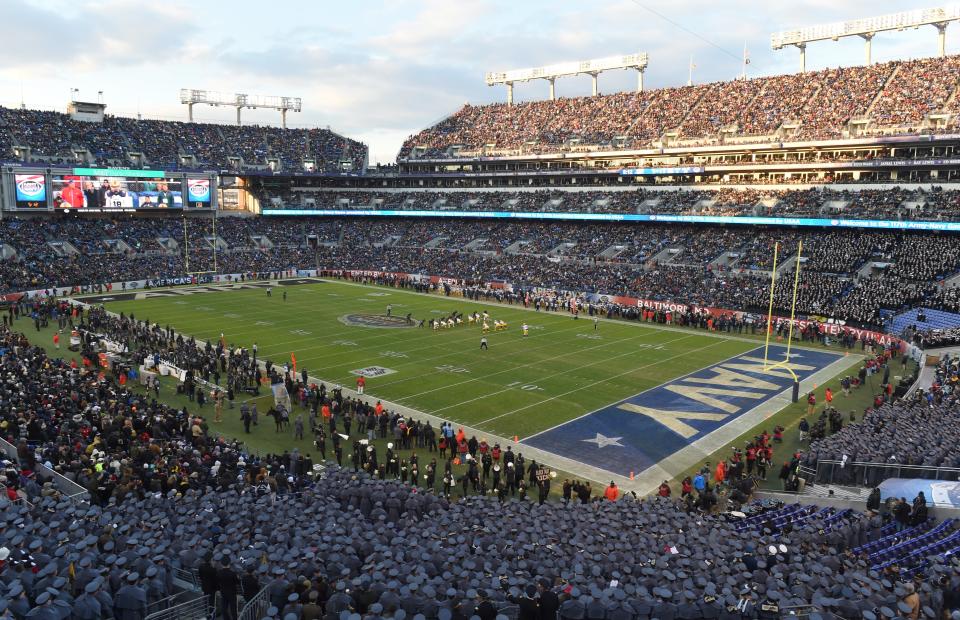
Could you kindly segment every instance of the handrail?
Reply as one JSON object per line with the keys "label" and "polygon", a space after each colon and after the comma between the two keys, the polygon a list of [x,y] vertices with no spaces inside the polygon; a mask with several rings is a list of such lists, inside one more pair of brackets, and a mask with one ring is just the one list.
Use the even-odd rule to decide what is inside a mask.
{"label": "handrail", "polygon": [[206,604],[206,596],[201,595],[191,600],[156,612],[146,616],[145,620],[199,620],[208,617],[208,610]]}
{"label": "handrail", "polygon": [[31,509],[35,506],[24,497],[17,496],[19,497],[15,500],[11,500],[8,495],[7,492],[10,487],[4,484],[0,484],[0,490],[3,494],[2,501],[6,503],[17,504],[22,504],[26,506]]}
{"label": "handrail", "polygon": [[[66,498],[73,503],[85,503],[89,501],[89,493],[85,488],[43,464],[38,461],[36,465],[36,470],[40,478],[48,478],[52,480],[57,488]],[[15,446],[4,439],[0,438],[0,451],[5,452],[10,458],[18,461],[18,454],[16,446]]]}
{"label": "handrail", "polygon": [[238,620],[259,620],[265,616],[270,606],[269,591],[269,586],[264,586],[260,591],[246,602],[238,615]]}
{"label": "handrail", "polygon": [[960,467],[934,466],[904,463],[896,461],[886,462],[842,461],[831,459],[817,459],[815,482],[828,484],[832,483],[863,486],[875,486],[887,478],[913,478],[955,481],[960,479]]}
{"label": "handrail", "polygon": [[[955,472],[960,472],[960,467],[931,466],[915,464],[902,463],[898,461],[888,462],[847,461],[845,466],[861,466],[884,467],[907,467],[913,469],[924,469]],[[836,465],[840,465],[843,461],[831,459],[818,459],[817,463]]]}
{"label": "handrail", "polygon": [[[171,595],[147,605],[147,617],[160,612],[193,600],[202,595],[192,591],[184,590]],[[188,596],[191,600],[185,601],[181,600]]]}
{"label": "handrail", "polygon": [[200,590],[198,573],[195,569],[186,569],[173,567],[173,577],[182,581],[191,586],[193,590],[198,591]]}

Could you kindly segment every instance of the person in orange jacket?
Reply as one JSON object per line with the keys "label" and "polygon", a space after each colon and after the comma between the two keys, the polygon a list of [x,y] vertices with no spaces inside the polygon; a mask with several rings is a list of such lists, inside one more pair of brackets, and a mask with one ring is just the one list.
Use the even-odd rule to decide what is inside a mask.
{"label": "person in orange jacket", "polygon": [[606,489],[604,494],[606,499],[610,501],[617,501],[619,494],[619,490],[613,480],[610,484]]}
{"label": "person in orange jacket", "polygon": [[717,485],[721,484],[725,481],[726,464],[724,460],[720,460],[717,464],[715,469],[714,476],[714,480]]}

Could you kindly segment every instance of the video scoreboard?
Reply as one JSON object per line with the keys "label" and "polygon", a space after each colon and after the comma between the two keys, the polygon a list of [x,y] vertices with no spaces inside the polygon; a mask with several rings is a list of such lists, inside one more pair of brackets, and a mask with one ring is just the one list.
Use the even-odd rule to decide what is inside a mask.
{"label": "video scoreboard", "polygon": [[151,170],[109,168],[52,168],[44,169],[13,168],[4,170],[2,178],[3,190],[3,209],[19,211],[55,211],[87,213],[156,211],[169,210],[211,210],[216,208],[217,175],[210,173],[188,173]]}

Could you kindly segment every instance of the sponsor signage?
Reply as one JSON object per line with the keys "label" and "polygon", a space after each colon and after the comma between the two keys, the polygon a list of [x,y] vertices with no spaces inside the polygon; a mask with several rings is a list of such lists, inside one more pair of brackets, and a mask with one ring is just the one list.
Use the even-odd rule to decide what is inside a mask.
{"label": "sponsor signage", "polygon": [[167,172],[156,170],[145,170],[114,168],[73,168],[73,175],[80,176],[126,177],[145,178],[161,178],[166,176]]}
{"label": "sponsor signage", "polygon": [[21,209],[46,209],[47,205],[46,197],[46,183],[44,174],[14,174],[15,190],[15,198],[16,208]]}
{"label": "sponsor signage", "polygon": [[187,178],[187,190],[189,206],[195,208],[205,208],[210,206],[211,196],[211,183],[209,178],[199,179]]}

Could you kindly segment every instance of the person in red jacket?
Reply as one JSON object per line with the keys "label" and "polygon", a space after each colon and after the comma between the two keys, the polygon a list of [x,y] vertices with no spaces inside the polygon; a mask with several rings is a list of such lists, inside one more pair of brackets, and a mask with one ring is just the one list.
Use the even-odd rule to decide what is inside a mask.
{"label": "person in red jacket", "polygon": [[365,377],[361,375],[357,377],[356,384],[356,390],[359,395],[363,395],[365,387]]}
{"label": "person in red jacket", "polygon": [[74,208],[78,209],[84,207],[84,196],[83,192],[76,184],[74,180],[69,180],[61,192],[61,196],[60,197],[62,201],[59,206],[62,208]]}
{"label": "person in red jacket", "polygon": [[661,497],[671,497],[671,490],[668,483],[665,479],[661,484],[658,489],[658,495]]}

